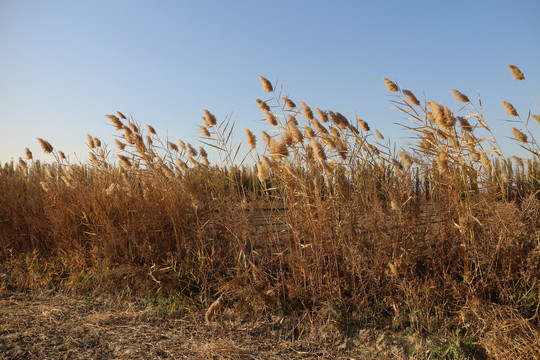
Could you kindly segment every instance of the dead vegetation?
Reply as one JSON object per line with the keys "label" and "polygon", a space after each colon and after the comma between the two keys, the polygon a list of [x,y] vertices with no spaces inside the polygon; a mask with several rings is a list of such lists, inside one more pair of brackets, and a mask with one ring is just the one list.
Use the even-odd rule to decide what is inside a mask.
{"label": "dead vegetation", "polygon": [[[413,93],[384,78],[394,105],[410,120],[404,125],[418,141],[408,149],[395,150],[379,131],[362,119],[351,120],[337,111],[321,110],[283,96],[267,79],[259,77],[269,100],[255,99],[270,129],[261,133],[262,143],[246,128],[248,151],[245,155],[232,138],[234,124],[227,118],[221,121],[205,109],[201,129],[203,147],[159,137],[152,126],[144,127],[121,113],[107,116],[118,133],[116,153],[89,134],[90,163],[72,164],[46,140],[38,139],[43,151],[56,159],[47,165],[33,160],[29,148],[23,161],[5,164],[0,171],[0,264],[3,289],[24,291],[44,288],[90,294],[114,293],[122,297],[157,297],[165,313],[182,309],[208,311],[207,321],[219,323],[225,311],[256,317],[279,314],[302,319],[290,334],[291,339],[322,337],[320,330],[330,325],[342,330],[351,327],[382,327],[419,335],[442,333],[450,340],[447,353],[465,357],[532,358],[540,352],[538,309],[540,305],[540,149],[532,133],[538,114],[523,118],[510,103],[503,101],[516,142],[531,155],[528,159],[505,156],[481,111],[466,95],[454,89],[450,90],[458,103],[455,110],[433,100],[419,100]],[[212,148],[225,165],[212,165],[206,150]],[[515,80],[526,81],[519,68],[509,66]]]}

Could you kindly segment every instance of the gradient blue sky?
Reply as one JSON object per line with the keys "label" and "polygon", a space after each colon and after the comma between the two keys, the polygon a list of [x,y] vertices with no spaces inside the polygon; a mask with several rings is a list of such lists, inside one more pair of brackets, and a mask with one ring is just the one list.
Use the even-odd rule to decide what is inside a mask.
{"label": "gradient blue sky", "polygon": [[[199,1],[86,1],[0,0],[0,163],[24,156],[24,148],[29,147],[37,158],[53,160],[41,152],[36,137],[47,139],[56,149],[64,151],[74,161],[87,160],[86,134],[90,133],[108,143],[112,142],[114,132],[104,115],[119,110],[155,127],[160,135],[195,143],[203,109],[207,108],[220,119],[231,113],[238,129],[237,141],[244,140],[243,128],[258,130],[264,128],[254,97],[266,98],[258,79],[259,73],[283,87],[284,93],[299,103],[303,99],[308,105],[341,112],[349,118],[360,117],[389,137],[404,145],[409,134],[393,123],[404,121],[401,113],[392,109],[381,77],[388,77],[416,94],[452,106],[458,106],[448,90],[454,87],[476,100],[480,90],[486,118],[502,141],[511,134],[500,100],[510,101],[522,114],[539,112],[525,83],[514,81],[507,68],[508,63],[520,66],[535,92],[540,96],[540,0],[499,1]],[[508,145],[509,153],[516,148]]]}

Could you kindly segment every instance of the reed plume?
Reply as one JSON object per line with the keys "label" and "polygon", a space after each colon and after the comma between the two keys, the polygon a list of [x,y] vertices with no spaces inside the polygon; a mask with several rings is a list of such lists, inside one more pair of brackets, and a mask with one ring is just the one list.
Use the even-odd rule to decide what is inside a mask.
{"label": "reed plume", "polygon": [[527,135],[522,132],[518,129],[514,127],[513,129],[512,127],[512,132],[515,138],[521,143],[527,143]]}
{"label": "reed plume", "polygon": [[513,105],[505,101],[501,101],[501,105],[502,104],[505,111],[508,115],[515,117],[519,116],[516,109],[515,109]]}
{"label": "reed plume", "polygon": [[251,150],[255,149],[256,145],[256,138],[254,134],[247,128],[246,127],[245,132],[246,136],[248,145],[250,149]]}
{"label": "reed plume", "polygon": [[509,64],[508,66],[514,79],[517,80],[525,80],[524,74],[521,71],[517,66]]}
{"label": "reed plume", "polygon": [[267,79],[260,75],[259,74],[259,78],[262,85],[263,91],[268,92],[273,92],[273,88],[271,82]]}
{"label": "reed plume", "polygon": [[360,129],[365,132],[370,131],[370,128],[367,122],[361,119],[359,119],[357,118],[356,120],[359,125]]}
{"label": "reed plume", "polygon": [[209,128],[214,126],[217,124],[217,120],[215,116],[209,111],[206,109],[204,109],[204,114],[203,121],[205,124],[205,126]]}
{"label": "reed plume", "polygon": [[286,97],[282,97],[283,102],[284,101],[286,107],[291,108],[291,109],[296,107],[296,105],[293,101]]}
{"label": "reed plume", "polygon": [[207,128],[207,127],[200,125],[202,126],[199,126],[202,133],[204,137],[210,137],[211,135]]}
{"label": "reed plume", "polygon": [[51,153],[53,152],[53,148],[51,144],[47,141],[41,138],[37,138],[38,141],[43,151],[43,152],[47,153]]}
{"label": "reed plume", "polygon": [[386,87],[388,91],[395,92],[399,91],[399,87],[393,82],[387,78],[383,77],[382,79],[385,84]]}
{"label": "reed plume", "polygon": [[314,117],[313,113],[311,109],[305,102],[301,101],[301,105],[302,111],[304,115],[307,119],[312,120],[314,119]]}
{"label": "reed plume", "polygon": [[410,103],[414,105],[420,105],[420,103],[419,101],[413,93],[409,90],[403,89],[402,91],[406,96],[409,102]]}
{"label": "reed plume", "polygon": [[269,125],[274,126],[278,126],[278,122],[275,116],[271,112],[267,112],[266,115],[266,119]]}
{"label": "reed plume", "polygon": [[255,101],[258,105],[261,111],[264,111],[262,112],[267,113],[271,111],[270,107],[269,106],[266,102],[261,100],[261,99],[256,98]]}
{"label": "reed plume", "polygon": [[459,91],[455,89],[450,89],[450,91],[454,97],[454,98],[460,102],[466,103],[470,102],[469,98],[465,95]]}
{"label": "reed plume", "polygon": [[257,171],[257,176],[260,181],[260,182],[264,182],[265,180],[269,178],[269,173],[267,165],[262,162],[263,161],[258,161],[257,163],[257,167],[258,173]]}
{"label": "reed plume", "polygon": [[317,115],[318,115],[320,120],[324,123],[327,123],[329,121],[328,114],[327,112],[322,110],[317,107],[315,108]]}

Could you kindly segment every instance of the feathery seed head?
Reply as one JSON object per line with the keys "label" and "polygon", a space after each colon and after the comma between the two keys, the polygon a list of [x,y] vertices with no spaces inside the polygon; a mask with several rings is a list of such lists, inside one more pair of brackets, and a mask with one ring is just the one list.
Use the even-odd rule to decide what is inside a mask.
{"label": "feathery seed head", "polygon": [[274,126],[278,126],[278,122],[276,118],[271,112],[267,112],[266,115],[266,119],[269,125]]}
{"label": "feathery seed head", "polygon": [[65,160],[66,158],[65,154],[63,153],[65,152],[59,151],[58,154],[60,158],[61,159]]}
{"label": "feathery seed head", "polygon": [[184,151],[188,150],[186,148],[186,147],[185,143],[181,140],[179,138],[178,143],[180,148]]}
{"label": "feathery seed head", "polygon": [[255,101],[258,105],[261,111],[264,111],[262,112],[267,113],[271,111],[271,110],[268,104],[264,101],[260,99],[256,98]]}
{"label": "feathery seed head", "polygon": [[89,134],[87,134],[87,139],[89,148],[92,149],[96,147],[95,143],[94,145],[94,140],[93,136],[92,136]]}
{"label": "feathery seed head", "polygon": [[329,121],[328,114],[327,112],[322,110],[317,107],[315,109],[319,118],[323,123],[327,123]]}
{"label": "feathery seed head", "polygon": [[207,152],[206,151],[202,146],[199,147],[199,151],[200,155],[204,158],[207,158],[208,156]]}
{"label": "feathery seed head", "polygon": [[317,132],[318,132],[321,134],[328,134],[328,132],[326,128],[315,118],[311,121],[313,122],[313,126]]}
{"label": "feathery seed head", "polygon": [[296,142],[302,142],[303,140],[303,135],[301,132],[293,122],[288,122],[286,126],[287,131],[292,137]]}
{"label": "feathery seed head", "polygon": [[301,101],[301,103],[302,111],[304,115],[307,119],[312,120],[314,119],[314,117],[313,113],[311,109],[305,102]]}
{"label": "feathery seed head", "polygon": [[29,149],[30,148],[25,148],[25,153],[28,160],[31,160],[33,158],[33,154],[32,153]]}
{"label": "feathery seed head", "polygon": [[312,146],[314,151],[314,154],[318,161],[322,164],[326,163],[327,157],[322,146],[317,140],[318,139],[313,138],[311,141]]}
{"label": "feathery seed head", "polygon": [[513,129],[512,127],[512,132],[515,138],[521,143],[527,143],[527,135],[522,132],[518,129],[514,127]]}
{"label": "feathery seed head", "polygon": [[100,163],[98,159],[94,153],[93,152],[89,152],[89,157],[91,161],[94,165],[99,166]]}
{"label": "feathery seed head", "polygon": [[345,141],[339,141],[338,139],[338,153],[343,160],[345,160],[347,159],[348,149],[347,142]]}
{"label": "feathery seed head", "polygon": [[437,161],[438,169],[440,173],[444,173],[448,171],[448,158],[446,153],[441,151],[439,154]]}
{"label": "feathery seed head", "polygon": [[469,122],[466,118],[462,117],[457,117],[457,120],[459,120],[461,126],[464,131],[471,132],[473,131],[473,129]]}
{"label": "feathery seed head", "polygon": [[286,97],[282,97],[283,102],[284,101],[286,107],[291,108],[291,109],[296,107],[296,105],[293,101]]}
{"label": "feathery seed head", "polygon": [[149,135],[146,135],[145,138],[146,141],[149,146],[152,146],[153,145],[153,141]]}
{"label": "feathery seed head", "polygon": [[203,120],[206,126],[207,127],[209,128],[216,125],[217,124],[217,120],[215,116],[209,111],[206,109],[204,109],[204,115],[205,113]]}
{"label": "feathery seed head", "polygon": [[375,145],[371,144],[368,143],[367,146],[371,152],[375,155],[379,155],[380,151],[379,150]]}
{"label": "feathery seed head", "polygon": [[47,153],[51,153],[53,152],[53,148],[51,144],[47,141],[41,138],[37,138],[38,141],[43,151],[43,152]]}
{"label": "feathery seed head", "polygon": [[519,115],[513,105],[505,101],[501,101],[502,104],[506,113],[511,116],[516,117]]}
{"label": "feathery seed head", "polygon": [[366,132],[370,130],[368,123],[361,119],[359,119],[357,118],[356,120],[359,125],[359,126],[362,131],[366,131]]}
{"label": "feathery seed head", "polygon": [[517,166],[520,167],[524,167],[524,163],[522,159],[516,156],[512,156],[512,159],[513,157],[515,161]]}
{"label": "feathery seed head", "polygon": [[345,116],[338,112],[333,112],[331,111],[329,112],[332,120],[341,130],[345,129],[349,127],[349,122]]}
{"label": "feathery seed head", "polygon": [[466,103],[470,102],[469,98],[465,95],[459,91],[455,89],[450,89],[450,91],[456,100],[460,102]]}
{"label": "feathery seed head", "polygon": [[340,131],[336,128],[334,126],[330,125],[329,127],[330,131],[334,137],[339,138],[341,137],[341,135]]}
{"label": "feathery seed head", "polygon": [[356,127],[351,124],[348,126],[349,130],[351,130],[355,135],[359,135],[359,131]]}
{"label": "feathery seed head", "polygon": [[257,169],[258,171],[257,176],[260,181],[261,182],[265,182],[265,180],[269,178],[269,173],[267,165],[261,161],[258,161],[257,164]]}
{"label": "feathery seed head", "polygon": [[532,114],[531,117],[539,126],[540,124],[540,115],[538,115]]}
{"label": "feathery seed head", "polygon": [[182,170],[186,170],[188,169],[188,165],[186,164],[187,163],[178,158],[176,158],[176,162],[178,167]]}
{"label": "feathery seed head", "polygon": [[413,164],[413,161],[409,154],[403,151],[400,151],[398,154],[399,156],[402,160],[405,165],[409,167]]}
{"label": "feathery seed head", "polygon": [[379,139],[384,140],[384,136],[378,131],[380,130],[375,129],[375,132],[378,138],[381,138]]}
{"label": "feathery seed head", "polygon": [[294,140],[292,134],[288,131],[284,131],[283,134],[282,133],[284,139],[287,146],[291,146],[293,144]]}
{"label": "feathery seed head", "polygon": [[316,137],[316,135],[313,129],[311,129],[308,125],[304,126],[304,134],[307,138],[311,139]]}
{"label": "feathery seed head", "polygon": [[472,159],[477,162],[480,161],[481,161],[481,157],[479,153],[478,153],[473,145],[469,145],[468,148]]}
{"label": "feathery seed head", "polygon": [[280,138],[277,143],[275,141],[272,145],[270,150],[272,154],[275,159],[280,160],[283,158],[288,156],[289,154],[288,148],[284,138],[280,137]]}
{"label": "feathery seed head", "polygon": [[383,77],[382,80],[383,80],[388,91],[395,92],[397,92],[399,89],[397,85],[393,82],[387,78]]}
{"label": "feathery seed head", "polygon": [[334,150],[335,150],[337,146],[336,142],[331,136],[323,134],[323,135],[321,138],[323,142],[329,149]]}
{"label": "feathery seed head", "polygon": [[261,131],[262,135],[262,137],[263,141],[267,148],[269,148],[271,145],[273,139],[272,138],[269,134],[264,131]]}
{"label": "feathery seed head", "polygon": [[[124,125],[123,124],[117,116],[113,115],[106,115],[106,116],[110,121],[117,131],[122,129]],[[125,120],[125,117],[124,118]]]}
{"label": "feathery seed head", "polygon": [[267,168],[275,168],[277,167],[275,162],[267,157],[268,156],[262,156],[262,159]]}
{"label": "feathery seed head", "polygon": [[439,105],[439,104],[432,100],[427,104],[431,107],[433,117],[436,124],[443,128],[447,126],[446,123],[445,114],[443,106]]}
{"label": "feathery seed head", "polygon": [[288,115],[287,118],[288,119],[287,122],[290,123],[295,124],[293,125],[298,126],[298,122],[294,116],[290,115]]}
{"label": "feathery seed head", "polygon": [[200,128],[202,133],[204,137],[210,137],[211,135],[207,128],[206,127],[201,125]]}
{"label": "feathery seed head", "polygon": [[486,169],[490,169],[491,167],[491,162],[490,160],[484,152],[480,153],[480,158],[482,166]]}
{"label": "feathery seed head", "polygon": [[259,74],[259,78],[262,85],[263,91],[268,92],[273,92],[273,88],[271,82],[267,79],[260,75]]}
{"label": "feathery seed head", "polygon": [[125,168],[129,168],[133,165],[132,164],[130,160],[127,156],[121,155],[117,155],[117,156],[121,163]]}
{"label": "feathery seed head", "polygon": [[127,119],[126,117],[122,112],[118,111],[116,112],[119,118],[123,119]]}
{"label": "feathery seed head", "polygon": [[45,166],[44,168],[46,177],[49,179],[51,179],[55,178],[55,175],[51,169],[50,166]]}
{"label": "feathery seed head", "polygon": [[177,145],[169,141],[167,141],[169,149],[173,151],[178,152],[178,150],[179,150]]}
{"label": "feathery seed head", "polygon": [[247,128],[246,127],[245,132],[247,138],[247,142],[251,150],[255,149],[256,145],[256,138],[254,134]]}
{"label": "feathery seed head", "polygon": [[501,179],[506,183],[510,182],[510,177],[505,167],[504,166],[501,170]]}
{"label": "feathery seed head", "polygon": [[444,106],[443,109],[445,122],[445,126],[444,128],[449,131],[450,131],[451,128],[455,126],[456,120],[456,119],[452,111],[446,106]]}
{"label": "feathery seed head", "polygon": [[126,145],[126,144],[123,143],[117,139],[115,139],[116,144],[117,146],[120,150],[124,150]]}
{"label": "feathery seed head", "polygon": [[420,105],[420,103],[414,94],[409,90],[403,89],[402,92],[406,95],[409,102],[410,103],[414,105]]}
{"label": "feathery seed head", "polygon": [[147,124],[147,128],[150,134],[156,135],[156,131],[155,130],[152,126],[148,125]]}
{"label": "feathery seed head", "polygon": [[515,80],[525,80],[524,74],[521,71],[517,66],[509,64],[508,66],[511,72],[511,73]]}
{"label": "feathery seed head", "polygon": [[129,122],[129,127],[133,133],[138,133],[139,131],[138,127],[133,122]]}
{"label": "feathery seed head", "polygon": [[191,144],[188,143],[187,145],[188,151],[190,156],[194,157],[198,155],[198,154],[197,150],[193,148]]}

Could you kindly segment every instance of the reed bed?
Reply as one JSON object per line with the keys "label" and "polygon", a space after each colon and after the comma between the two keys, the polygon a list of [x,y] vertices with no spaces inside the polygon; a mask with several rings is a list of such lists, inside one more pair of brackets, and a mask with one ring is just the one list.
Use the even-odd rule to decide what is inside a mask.
{"label": "reed bed", "polygon": [[[46,140],[38,139],[42,151],[51,155],[51,163],[34,162],[31,149],[17,162],[5,163],[0,170],[0,268],[6,274],[0,286],[18,290],[44,289],[114,293],[120,296],[158,296],[179,299],[176,305],[210,309],[206,320],[213,321],[218,310],[225,307],[258,315],[277,313],[302,315],[310,329],[328,326],[385,326],[420,334],[439,332],[473,340],[477,350],[495,358],[532,357],[540,352],[540,149],[533,133],[540,124],[540,116],[517,110],[508,102],[502,101],[511,129],[511,136],[530,156],[526,159],[505,155],[480,108],[459,90],[450,90],[456,101],[455,110],[433,100],[421,99],[389,79],[382,78],[394,107],[408,119],[403,125],[417,141],[407,149],[399,149],[363,119],[350,119],[337,111],[317,109],[284,96],[271,82],[261,76],[264,99],[255,99],[269,127],[258,136],[245,129],[247,150],[233,140],[234,126],[229,117],[219,121],[209,110],[203,110],[200,147],[180,140],[161,139],[151,125],[143,126],[120,112],[107,116],[117,133],[114,150],[88,134],[89,163],[72,164]],[[512,65],[509,70],[516,81],[527,81],[520,69]],[[209,162],[209,148],[222,159],[219,165]]]}

